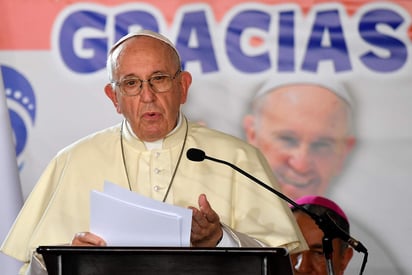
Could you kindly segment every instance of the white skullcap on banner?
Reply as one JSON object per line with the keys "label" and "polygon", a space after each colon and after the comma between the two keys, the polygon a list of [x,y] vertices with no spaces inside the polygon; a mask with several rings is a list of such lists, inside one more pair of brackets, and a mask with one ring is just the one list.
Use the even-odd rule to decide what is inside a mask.
{"label": "white skullcap on banner", "polygon": [[343,83],[339,80],[335,79],[329,75],[323,75],[325,76],[314,74],[315,75],[302,74],[296,73],[298,74],[284,75],[279,75],[266,81],[256,93],[255,98],[256,99],[270,92],[285,86],[296,85],[312,85],[319,86],[325,88],[335,94],[342,99],[351,107],[353,107],[353,101],[349,93]]}

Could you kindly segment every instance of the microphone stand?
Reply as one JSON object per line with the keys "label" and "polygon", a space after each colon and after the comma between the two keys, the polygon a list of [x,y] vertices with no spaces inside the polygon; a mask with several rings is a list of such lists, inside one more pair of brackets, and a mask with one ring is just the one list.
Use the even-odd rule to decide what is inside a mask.
{"label": "microphone stand", "polygon": [[337,237],[336,234],[332,234],[334,222],[330,223],[331,219],[327,215],[328,219],[317,215],[304,208],[291,199],[280,192],[251,175],[240,169],[236,166],[226,161],[218,159],[205,155],[204,154],[204,158],[227,165],[250,179],[254,181],[269,191],[277,195],[292,205],[305,213],[310,216],[324,233],[324,236],[322,242],[323,247],[323,251],[327,264],[327,271],[329,275],[334,275],[334,272],[332,258],[333,251],[332,240]]}
{"label": "microphone stand", "polygon": [[329,275],[334,275],[334,271],[333,267],[332,256],[333,252],[332,239],[324,235],[323,240],[322,238],[323,253],[324,253],[327,265],[327,271]]}
{"label": "microphone stand", "polygon": [[279,197],[308,215],[315,221],[319,228],[323,231],[324,235],[322,242],[323,250],[327,263],[327,270],[329,275],[334,275],[332,259],[333,250],[332,241],[335,238],[339,238],[345,240],[358,251],[365,253],[364,261],[363,261],[360,273],[361,275],[363,273],[367,259],[367,250],[361,243],[354,240],[346,240],[347,236],[343,236],[344,232],[333,220],[327,213],[320,216],[311,212],[280,192],[246,172],[229,162],[208,156],[200,149],[191,148],[187,152],[187,158],[190,160],[199,162],[205,159],[227,165],[248,178]]}

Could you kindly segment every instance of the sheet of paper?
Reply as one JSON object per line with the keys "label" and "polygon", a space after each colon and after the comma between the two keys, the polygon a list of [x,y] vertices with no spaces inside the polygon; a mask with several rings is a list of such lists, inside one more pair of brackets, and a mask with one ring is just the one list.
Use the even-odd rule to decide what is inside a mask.
{"label": "sheet of paper", "polygon": [[102,237],[109,245],[116,246],[190,246],[191,210],[161,202],[142,196],[120,187],[110,182],[106,182],[103,193],[95,190],[91,192],[90,219],[90,231]]}
{"label": "sheet of paper", "polygon": [[182,246],[190,246],[191,221],[192,215],[192,210],[178,206],[173,205],[155,200],[130,191],[117,185],[110,182],[106,181],[104,187],[104,193],[136,205],[139,205],[143,207],[146,207],[167,213],[171,213],[176,214],[182,217],[181,222],[181,232]]}

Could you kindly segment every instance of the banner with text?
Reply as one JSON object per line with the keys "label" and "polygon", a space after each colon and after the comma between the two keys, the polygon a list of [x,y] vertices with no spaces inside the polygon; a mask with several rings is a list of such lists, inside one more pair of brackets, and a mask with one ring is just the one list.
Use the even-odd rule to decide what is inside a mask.
{"label": "banner with text", "polygon": [[[408,0],[378,1],[367,0],[315,1],[285,1],[281,0],[251,1],[234,0],[178,1],[149,0],[144,2],[123,0],[65,1],[15,1],[0,3],[2,32],[0,43],[0,65],[15,142],[24,197],[29,194],[46,165],[61,148],[88,134],[120,122],[122,117],[118,115],[103,90],[108,78],[105,70],[106,56],[111,45],[126,33],[143,28],[160,32],[175,43],[181,55],[183,68],[191,72],[193,79],[188,100],[183,109],[188,118],[246,140],[259,147],[256,137],[260,132],[252,127],[248,119],[252,102],[261,88],[270,82],[299,84],[318,81],[330,88],[350,95],[350,127],[356,139],[341,159],[313,169],[310,184],[315,185],[323,180],[327,186],[309,192],[328,196],[341,205],[351,220],[351,234],[365,244],[370,252],[365,274],[412,274],[412,269],[405,257],[409,252],[406,243],[411,243],[412,222],[408,218],[408,201],[412,188],[408,183],[412,180],[412,129],[409,124],[412,117],[412,24],[412,2]],[[312,137],[311,149],[300,160],[308,167],[314,163],[326,162],[329,141],[316,141],[318,124],[308,121],[314,112],[304,113],[302,108],[295,110],[289,105],[282,104],[285,110],[271,124],[279,127],[287,121],[303,121],[294,133],[282,136],[282,143],[293,144]],[[355,253],[347,274],[358,274],[363,255]],[[302,176],[285,193],[293,197],[292,189],[296,188],[302,194],[306,189]],[[276,175],[276,156],[266,156]],[[324,111],[326,105],[319,101],[315,113]],[[334,174],[326,181],[321,175]],[[286,176],[277,175],[281,182]],[[268,143],[267,148],[276,148]],[[280,153],[279,148],[272,153]]]}

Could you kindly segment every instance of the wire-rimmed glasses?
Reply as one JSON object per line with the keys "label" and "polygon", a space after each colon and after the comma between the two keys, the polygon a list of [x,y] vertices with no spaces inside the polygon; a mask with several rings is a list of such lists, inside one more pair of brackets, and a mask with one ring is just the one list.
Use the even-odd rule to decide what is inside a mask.
{"label": "wire-rimmed glasses", "polygon": [[135,96],[140,94],[142,90],[144,82],[148,82],[152,90],[156,93],[162,93],[166,92],[170,90],[172,86],[172,81],[178,76],[182,69],[178,69],[176,73],[172,76],[167,74],[156,74],[152,76],[146,80],[142,80],[136,77],[128,77],[118,82],[116,81],[112,81],[115,85],[120,87],[120,91],[123,95],[130,96]]}

